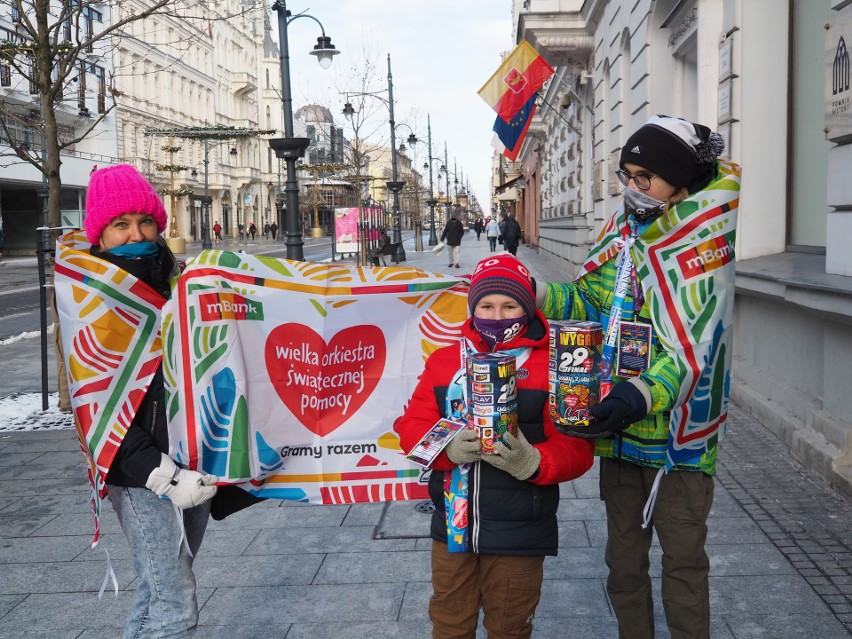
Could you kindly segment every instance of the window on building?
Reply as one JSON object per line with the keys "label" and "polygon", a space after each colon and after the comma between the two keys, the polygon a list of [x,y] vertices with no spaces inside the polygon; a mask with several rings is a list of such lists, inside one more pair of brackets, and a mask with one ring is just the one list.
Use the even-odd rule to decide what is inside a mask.
{"label": "window on building", "polygon": [[[94,36],[94,22],[102,22],[102,12],[87,6],[82,9],[81,15],[83,24],[84,36],[87,41]],[[85,51],[89,53],[93,52],[93,45],[90,44],[85,47]]]}
{"label": "window on building", "polygon": [[32,54],[27,53],[27,61],[25,66],[27,67],[27,73],[29,77],[29,93],[32,95],[38,95],[38,89],[37,85],[35,81],[36,73],[35,60]]}
{"label": "window on building", "polygon": [[86,104],[86,94],[87,84],[86,80],[87,76],[86,70],[88,65],[84,62],[80,62],[78,80],[77,84],[78,88],[78,108],[81,114],[87,114],[88,110]]}
{"label": "window on building", "polygon": [[822,27],[837,15],[826,3],[810,3],[799,0],[795,3],[795,13],[791,21],[794,30],[793,74],[791,97],[793,122],[790,142],[795,150],[792,156],[790,171],[791,191],[787,243],[793,247],[826,247],[828,214],[830,210],[826,188],[829,154],[833,144],[826,140],[822,128],[814,127],[813,122],[823,122],[825,106],[825,31]]}
{"label": "window on building", "polygon": [[97,103],[98,113],[106,113],[106,82],[105,71],[103,68],[93,64],[90,68],[93,75],[95,76],[97,85]]}

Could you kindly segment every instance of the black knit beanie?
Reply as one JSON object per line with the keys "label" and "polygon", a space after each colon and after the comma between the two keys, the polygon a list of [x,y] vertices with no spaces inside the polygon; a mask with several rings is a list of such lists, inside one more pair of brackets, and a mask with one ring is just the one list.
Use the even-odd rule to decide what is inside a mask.
{"label": "black knit beanie", "polygon": [[621,152],[619,165],[623,169],[626,163],[636,164],[657,175],[676,188],[687,187],[690,193],[702,190],[715,176],[715,161],[724,149],[724,141],[719,134],[711,131],[708,127],[665,115],[657,115],[652,117],[628,139]]}

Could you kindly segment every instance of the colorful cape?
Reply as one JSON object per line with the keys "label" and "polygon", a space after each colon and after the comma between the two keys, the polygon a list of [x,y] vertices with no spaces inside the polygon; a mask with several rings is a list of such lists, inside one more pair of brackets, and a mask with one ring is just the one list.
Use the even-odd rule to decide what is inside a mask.
{"label": "colorful cape", "polygon": [[92,504],[95,515],[94,546],[100,538],[100,505],[107,492],[105,477],[162,358],[160,335],[160,310],[165,300],[144,283],[112,264],[89,254],[90,244],[81,230],[64,235],[57,243],[55,270],[55,287],[57,310],[60,323],[63,353],[67,369],[71,402],[77,436],[87,461],[89,479],[92,486]]}
{"label": "colorful cape", "polygon": [[163,315],[164,368],[172,456],[182,464],[208,472],[260,496],[324,503],[426,498],[421,469],[403,458],[391,424],[404,410],[427,356],[435,349],[458,340],[466,314],[466,281],[410,268],[361,268],[345,265],[296,262],[209,250],[191,262],[179,279]]}
{"label": "colorful cape", "polygon": [[[693,458],[724,432],[729,397],[735,264],[734,260],[741,168],[736,164],[720,160],[720,171],[716,179],[703,190],[675,206],[654,221],[636,240],[631,253],[646,296],[650,300],[652,320],[662,344],[681,370],[683,381],[671,418],[666,468],[670,469],[681,460]],[[628,230],[622,204],[606,224],[578,277],[593,270],[616,255]]]}

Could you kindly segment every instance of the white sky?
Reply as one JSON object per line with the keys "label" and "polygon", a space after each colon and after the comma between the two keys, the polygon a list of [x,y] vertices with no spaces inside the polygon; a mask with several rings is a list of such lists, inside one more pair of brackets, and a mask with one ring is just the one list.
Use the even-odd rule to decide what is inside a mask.
{"label": "white sky", "polygon": [[[416,145],[415,164],[428,185],[428,173],[421,169],[427,157],[427,113],[431,115],[433,155],[443,157],[446,140],[451,172],[456,158],[458,172],[470,186],[487,215],[490,204],[491,139],[495,113],[476,93],[500,64],[502,52],[513,48],[510,0],[287,0],[287,8],[294,14],[305,11],[322,23],[336,48],[341,51],[328,71],[321,70],[314,56],[307,55],[321,33],[318,24],[309,18],[299,18],[288,26],[291,78],[294,111],[305,104],[315,102],[328,107],[350,140],[353,134],[341,112],[346,99],[338,91],[360,91],[360,82],[354,69],[363,69],[365,56],[371,58],[376,68],[376,91],[387,89],[387,53],[391,54],[396,122],[408,124],[424,143]],[[409,135],[408,129],[400,125],[397,132],[397,144]],[[385,139],[369,140],[375,144],[388,143],[388,126],[375,135],[385,135]],[[277,15],[270,11],[274,39],[278,38]],[[379,103],[375,112],[387,121],[387,108]]]}

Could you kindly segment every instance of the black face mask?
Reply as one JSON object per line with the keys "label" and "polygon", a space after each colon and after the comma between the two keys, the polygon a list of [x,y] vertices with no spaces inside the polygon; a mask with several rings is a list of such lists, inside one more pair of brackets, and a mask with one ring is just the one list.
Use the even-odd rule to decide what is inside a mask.
{"label": "black face mask", "polygon": [[665,202],[656,199],[649,196],[644,192],[628,188],[625,188],[624,195],[625,208],[628,214],[633,216],[638,222],[645,222],[658,216],[664,211],[666,206]]}

